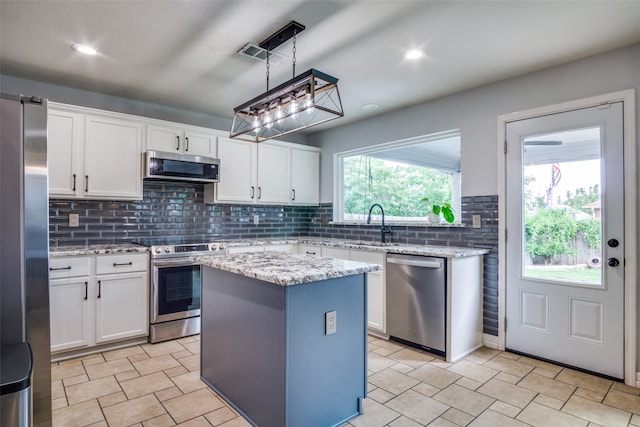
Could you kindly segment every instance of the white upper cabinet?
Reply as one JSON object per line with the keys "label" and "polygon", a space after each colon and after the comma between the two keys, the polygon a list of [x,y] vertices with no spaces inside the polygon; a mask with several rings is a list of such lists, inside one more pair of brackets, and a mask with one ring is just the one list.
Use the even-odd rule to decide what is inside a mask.
{"label": "white upper cabinet", "polygon": [[205,201],[210,202],[284,204],[288,203],[288,180],[289,148],[284,145],[266,142],[258,144],[250,142],[225,138],[218,138],[218,157],[220,161],[220,182],[214,186],[210,184],[206,186]]}
{"label": "white upper cabinet", "polygon": [[[218,157],[220,161],[220,183],[210,184],[205,187],[205,202],[210,203],[298,204],[317,204],[319,199],[319,149],[276,141],[256,143],[225,138],[218,138]],[[292,186],[295,180],[296,186]]]}
{"label": "white upper cabinet", "polygon": [[84,161],[85,169],[83,186],[85,198],[131,199],[142,199],[142,124],[135,121],[116,119],[101,116],[87,115],[85,119],[85,146]]}
{"label": "white upper cabinet", "polygon": [[[210,202],[218,201],[229,202],[254,203],[257,196],[257,145],[254,143],[225,138],[219,138],[218,143],[218,157],[220,160],[220,181],[216,183],[214,188],[213,184],[206,185],[205,201]],[[212,193],[215,188],[215,197]]]}
{"label": "white upper cabinet", "polygon": [[216,153],[216,143],[217,137],[216,133],[205,128],[201,128],[186,126],[166,124],[157,124],[148,124],[146,128],[146,149],[160,151],[204,156],[211,157],[215,157]]}
{"label": "white upper cabinet", "polygon": [[81,178],[79,174],[81,169],[79,163],[82,159],[84,120],[84,115],[64,110],[55,110],[50,107],[48,117],[48,135],[47,156],[49,172],[49,193],[54,196],[69,197],[75,197]]}
{"label": "white upper cabinet", "polygon": [[275,203],[284,204],[289,202],[288,197],[289,183],[288,179],[289,155],[289,147],[273,143],[263,142],[258,145],[257,196],[256,203]]}
{"label": "white upper cabinet", "polygon": [[142,198],[142,148],[143,123],[133,116],[105,113],[95,110],[49,103],[48,124],[48,146],[49,197],[124,200],[136,200]]}
{"label": "white upper cabinet", "polygon": [[298,205],[318,205],[319,201],[319,176],[320,150],[316,148],[300,146],[300,148],[296,147],[291,147],[291,171],[290,184],[291,190],[290,194],[291,200],[291,204]]}

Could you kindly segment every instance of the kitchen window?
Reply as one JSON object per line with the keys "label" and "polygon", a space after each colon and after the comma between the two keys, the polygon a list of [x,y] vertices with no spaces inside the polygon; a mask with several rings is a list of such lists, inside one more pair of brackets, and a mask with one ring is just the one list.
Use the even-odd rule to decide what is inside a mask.
{"label": "kitchen window", "polygon": [[[399,222],[427,222],[428,206],[420,200],[427,196],[435,204],[450,203],[454,209],[456,222],[460,222],[460,130],[453,130],[337,153],[334,157],[336,190],[334,194],[334,222],[365,222],[371,205],[379,202],[385,210],[385,219],[388,223]],[[375,209],[373,214],[380,215],[379,210]]]}

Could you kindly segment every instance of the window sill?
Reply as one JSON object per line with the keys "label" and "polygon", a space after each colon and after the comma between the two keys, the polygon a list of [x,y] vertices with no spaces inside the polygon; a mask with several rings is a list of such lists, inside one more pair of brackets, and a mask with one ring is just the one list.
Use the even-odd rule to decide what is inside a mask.
{"label": "window sill", "polygon": [[[445,221],[439,223],[417,222],[409,222],[411,221],[401,222],[396,221],[394,222],[385,222],[385,226],[393,226],[416,227],[428,227],[451,228],[464,228],[467,226],[463,223],[448,223]],[[333,225],[348,225],[369,226],[378,228],[382,225],[379,222],[368,224],[366,222],[356,221],[329,221],[328,224]]]}

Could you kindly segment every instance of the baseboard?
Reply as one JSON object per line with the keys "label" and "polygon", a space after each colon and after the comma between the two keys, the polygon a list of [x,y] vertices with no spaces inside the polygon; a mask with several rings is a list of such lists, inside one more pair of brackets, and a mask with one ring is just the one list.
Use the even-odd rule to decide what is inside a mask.
{"label": "baseboard", "polygon": [[387,340],[389,339],[389,335],[375,329],[373,329],[369,328],[367,331],[368,335],[374,336],[374,337],[382,339]]}
{"label": "baseboard", "polygon": [[493,335],[491,335],[484,333],[482,341],[484,346],[490,348],[494,349],[498,349],[498,337]]}
{"label": "baseboard", "polygon": [[58,352],[51,355],[51,362],[56,362],[74,358],[81,357],[96,353],[113,350],[139,344],[143,344],[148,342],[147,336],[141,337],[105,344],[78,349]]}

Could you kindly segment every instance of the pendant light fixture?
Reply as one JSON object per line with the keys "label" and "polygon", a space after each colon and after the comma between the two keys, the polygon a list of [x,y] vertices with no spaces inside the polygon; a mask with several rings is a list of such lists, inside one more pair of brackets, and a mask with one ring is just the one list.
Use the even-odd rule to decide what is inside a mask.
{"label": "pendant light fixture", "polygon": [[[259,142],[278,137],[344,116],[337,84],[338,79],[312,68],[297,76],[295,75],[296,55],[296,36],[306,27],[294,21],[290,22],[260,44],[260,48],[267,50],[266,63],[266,71],[267,91],[235,108],[230,138]],[[272,89],[269,89],[270,52],[293,37],[292,79]]]}

